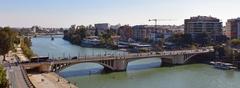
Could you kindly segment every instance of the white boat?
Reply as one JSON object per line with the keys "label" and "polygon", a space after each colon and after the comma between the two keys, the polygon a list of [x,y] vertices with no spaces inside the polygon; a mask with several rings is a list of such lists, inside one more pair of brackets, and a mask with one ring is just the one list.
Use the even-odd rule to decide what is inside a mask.
{"label": "white boat", "polygon": [[226,70],[236,69],[237,68],[233,66],[233,64],[221,62],[209,62],[214,65],[215,68]]}

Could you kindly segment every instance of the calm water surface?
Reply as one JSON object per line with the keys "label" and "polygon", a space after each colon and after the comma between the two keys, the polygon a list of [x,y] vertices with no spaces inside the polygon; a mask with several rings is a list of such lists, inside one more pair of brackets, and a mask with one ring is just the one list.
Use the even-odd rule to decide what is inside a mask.
{"label": "calm water surface", "polygon": [[[170,67],[160,67],[162,61],[158,58],[152,58],[148,59],[144,59],[136,61],[131,62],[128,64],[128,68],[126,72],[118,72],[105,74],[101,74],[103,68],[101,65],[93,63],[83,63],[72,66],[63,70],[59,74],[71,82],[76,84],[79,88],[240,88],[240,72],[232,71],[227,71],[219,70],[215,69],[211,66],[203,64],[197,64],[180,66]],[[83,55],[96,55],[108,53],[118,55],[124,52],[104,49],[88,48],[84,48],[70,44],[70,43],[60,38],[56,38],[52,42],[50,38],[33,38],[32,41],[33,45],[32,48],[35,53],[41,56],[59,57],[63,57]]]}

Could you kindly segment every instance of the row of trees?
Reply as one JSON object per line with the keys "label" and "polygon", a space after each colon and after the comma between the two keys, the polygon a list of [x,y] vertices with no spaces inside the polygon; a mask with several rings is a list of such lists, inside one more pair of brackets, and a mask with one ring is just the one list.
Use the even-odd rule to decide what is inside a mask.
{"label": "row of trees", "polygon": [[77,44],[77,45],[81,44],[81,40],[82,40],[88,36],[90,34],[87,34],[87,30],[91,30],[87,27],[83,26],[79,26],[78,28],[70,28],[69,30],[65,30],[64,32],[64,36],[63,39],[69,41],[73,44]]}
{"label": "row of trees", "polygon": [[179,34],[174,34],[173,36],[168,39],[168,41],[172,42],[173,43],[178,47],[191,47],[200,46],[200,47],[212,45],[216,45],[224,43],[228,40],[226,36],[222,35],[219,35],[214,37],[210,35],[209,35],[206,33],[200,33],[193,36],[190,34],[185,34],[177,33]]}
{"label": "row of trees", "polygon": [[27,58],[31,58],[34,54],[30,47],[31,47],[32,43],[31,44],[31,39],[30,39],[26,37],[21,41],[21,46],[23,53]]}
{"label": "row of trees", "polygon": [[3,55],[4,56],[4,60],[5,60],[5,56],[10,50],[14,50],[15,52],[14,44],[18,44],[20,43],[20,39],[18,38],[17,37],[18,33],[14,31],[13,31],[8,27],[3,27],[5,28],[0,28],[0,55]]}
{"label": "row of trees", "polygon": [[[93,27],[87,26],[79,26],[76,28],[72,27],[68,30],[66,30],[64,31],[64,35],[63,39],[69,41],[73,44],[75,44],[80,45],[82,40],[86,38],[88,36],[94,35],[99,36],[100,41],[100,45],[99,47],[109,46],[113,46],[114,44],[113,40],[112,35],[116,35],[116,32],[115,32],[111,30],[107,30],[106,33],[98,33]],[[89,32],[91,31],[92,31],[96,32],[91,34]]]}
{"label": "row of trees", "polygon": [[[0,55],[3,55],[4,57],[4,61],[5,59],[5,55],[11,50],[15,51],[14,44],[18,44],[20,43],[20,39],[18,38],[17,37],[18,33],[12,30],[8,27],[3,27],[5,28],[0,28]],[[7,88],[8,84],[8,80],[6,78],[6,72],[2,66],[0,66],[0,88]]]}

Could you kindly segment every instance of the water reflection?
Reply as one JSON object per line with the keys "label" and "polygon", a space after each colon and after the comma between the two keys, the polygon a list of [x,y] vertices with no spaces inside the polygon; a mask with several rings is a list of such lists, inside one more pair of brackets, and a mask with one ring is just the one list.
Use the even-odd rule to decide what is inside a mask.
{"label": "water reflection", "polygon": [[[81,76],[86,76],[100,74],[107,74],[104,71],[104,67],[99,64],[95,63],[79,63],[81,64],[74,65],[67,68],[59,72],[60,75],[64,77],[68,77]],[[128,72],[139,70],[142,70],[152,68],[159,68],[161,65],[161,60],[156,58],[149,58],[147,59],[143,59],[131,62],[128,64],[127,71]]]}

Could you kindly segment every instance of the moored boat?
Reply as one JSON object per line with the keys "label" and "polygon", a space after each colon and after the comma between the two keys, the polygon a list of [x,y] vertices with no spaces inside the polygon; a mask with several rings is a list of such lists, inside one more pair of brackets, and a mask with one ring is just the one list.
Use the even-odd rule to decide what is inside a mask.
{"label": "moored boat", "polygon": [[221,62],[209,62],[214,65],[215,68],[219,69],[228,70],[235,69],[237,68],[233,66],[233,64]]}

